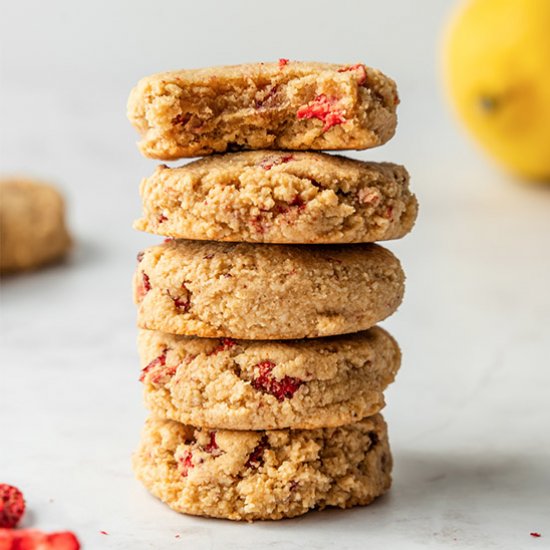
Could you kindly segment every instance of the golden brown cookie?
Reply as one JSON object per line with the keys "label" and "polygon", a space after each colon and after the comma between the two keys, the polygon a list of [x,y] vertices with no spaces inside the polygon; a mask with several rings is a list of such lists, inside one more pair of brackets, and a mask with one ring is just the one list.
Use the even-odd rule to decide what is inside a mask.
{"label": "golden brown cookie", "polygon": [[334,150],[363,149],[383,144],[394,135],[396,124],[396,108],[399,101],[394,81],[379,72],[362,64],[344,65],[298,62],[281,60],[277,63],[259,63],[161,73],[142,79],[132,91],[128,103],[128,118],[142,136],[139,147],[144,156],[166,160],[246,149]]}
{"label": "golden brown cookie", "polygon": [[404,167],[389,163],[364,162],[326,154],[308,152],[254,151],[206,157],[178,168],[158,167],[152,176],[142,182],[143,217],[135,223],[135,228],[168,237],[220,241],[302,244],[369,242],[400,238],[410,231],[417,216],[417,198],[409,191],[409,176]]}
{"label": "golden brown cookie", "polygon": [[63,199],[57,189],[42,183],[19,179],[0,180],[0,272],[12,272],[36,268],[61,258],[70,248],[71,240],[65,224]]}
{"label": "golden brown cookie", "polygon": [[399,262],[391,252],[373,243],[341,246],[318,245],[314,246],[259,245],[175,240],[149,248],[139,255],[139,263],[134,278],[134,297],[138,307],[138,326],[169,333],[207,337],[227,337],[239,339],[290,339],[320,337],[355,332],[369,328],[393,313],[401,302],[404,290],[404,275]]}
{"label": "golden brown cookie", "polygon": [[379,414],[355,423],[339,427],[313,430],[241,431],[210,430],[192,427],[168,420],[148,419],[144,430],[140,447],[134,457],[133,465],[136,476],[150,492],[175,510],[186,514],[241,520],[278,519],[297,516],[315,508],[320,509],[330,506],[343,508],[368,504],[388,490],[391,484],[392,457],[390,453],[385,422]]}
{"label": "golden brown cookie", "polygon": [[343,425],[377,413],[384,405],[383,391],[394,379],[400,364],[400,350],[394,339],[383,329],[376,327],[352,335],[305,340],[267,341],[235,340],[226,338],[212,339],[171,335],[142,329],[138,338],[146,405],[156,418],[167,418],[196,426],[238,430],[260,430],[289,428],[310,429]]}

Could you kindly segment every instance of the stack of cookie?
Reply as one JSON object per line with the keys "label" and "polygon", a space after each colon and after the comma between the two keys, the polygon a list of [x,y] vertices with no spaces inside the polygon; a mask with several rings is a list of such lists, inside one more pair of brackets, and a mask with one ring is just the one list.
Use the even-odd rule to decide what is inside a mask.
{"label": "stack of cookie", "polygon": [[136,228],[168,238],[139,254],[134,283],[140,331],[139,342],[146,405],[151,413],[133,463],[137,476],[151,492],[179,512],[243,520],[290,518],[314,508],[367,504],[390,488],[391,458],[384,419],[377,413],[384,405],[383,392],[400,366],[400,350],[390,334],[374,325],[394,312],[403,298],[404,276],[397,258],[372,241],[400,238],[413,227],[418,206],[408,187],[408,174],[401,165],[363,162],[312,151],[369,148],[386,142],[395,132],[398,98],[393,80],[361,64],[347,66],[282,61],[270,63],[164,73],[143,79],[131,93],[128,117],[143,137],[139,145],[144,156],[166,160],[198,156],[206,157],[177,168],[161,166],[140,186],[144,212]]}

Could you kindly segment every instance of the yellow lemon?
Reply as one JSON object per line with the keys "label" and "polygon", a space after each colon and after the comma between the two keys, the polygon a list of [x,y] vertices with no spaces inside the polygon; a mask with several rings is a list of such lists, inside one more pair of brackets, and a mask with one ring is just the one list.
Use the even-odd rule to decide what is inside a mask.
{"label": "yellow lemon", "polygon": [[468,0],[461,5],[448,30],[444,61],[446,83],[451,98],[461,119],[480,144],[505,167],[525,178],[550,181],[550,0]]}

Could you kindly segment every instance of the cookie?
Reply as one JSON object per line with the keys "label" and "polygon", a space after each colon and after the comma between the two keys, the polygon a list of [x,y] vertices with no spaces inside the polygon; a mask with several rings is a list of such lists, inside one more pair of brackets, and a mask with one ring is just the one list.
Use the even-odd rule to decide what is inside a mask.
{"label": "cookie", "polygon": [[394,135],[396,124],[396,108],[399,101],[394,81],[379,72],[362,64],[350,65],[280,61],[277,63],[259,63],[161,73],[142,79],[131,92],[128,103],[128,118],[142,136],[138,146],[146,157],[166,160],[246,149],[330,150],[363,149],[383,144]]}
{"label": "cookie", "polygon": [[61,258],[71,246],[71,239],[66,228],[64,216],[64,203],[60,194],[55,188],[39,182],[17,179],[0,181],[0,272],[12,272],[33,269]]}
{"label": "cookie", "polygon": [[207,337],[227,337],[239,339],[293,339],[335,335],[360,331],[369,328],[393,313],[401,302],[404,290],[404,275],[399,262],[391,252],[375,244],[298,246],[267,244],[261,246],[245,243],[226,243],[175,240],[149,248],[139,255],[139,262],[134,278],[134,297],[138,307],[138,326],[173,334]]}
{"label": "cookie", "polygon": [[376,327],[351,335],[308,340],[264,341],[201,338],[171,335],[159,332],[142,330],[138,339],[146,405],[156,418],[167,418],[196,426],[233,430],[310,429],[343,425],[377,413],[384,405],[383,391],[394,379],[400,364],[400,350],[394,339],[383,329]]}
{"label": "cookie", "polygon": [[315,508],[320,509],[330,506],[344,508],[368,504],[388,490],[391,484],[392,457],[390,453],[385,422],[379,414],[355,423],[339,427],[312,430],[234,431],[200,429],[168,420],[149,419],[146,424],[139,449],[134,456],[133,465],[136,475],[149,491],[176,511],[196,515],[241,520],[278,519],[297,516]]}
{"label": "cookie", "polygon": [[403,166],[387,163],[364,162],[320,153],[255,151],[207,157],[178,168],[158,167],[154,174],[142,182],[143,217],[135,223],[134,228],[152,233],[176,238],[244,242],[303,244],[369,242],[400,238],[410,231],[416,219],[417,209],[416,197],[409,191],[409,175]]}

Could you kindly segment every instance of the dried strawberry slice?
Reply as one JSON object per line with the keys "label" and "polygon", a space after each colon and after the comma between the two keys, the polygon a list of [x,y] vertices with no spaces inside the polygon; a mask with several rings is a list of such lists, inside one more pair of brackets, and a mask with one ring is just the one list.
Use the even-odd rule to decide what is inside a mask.
{"label": "dried strawberry slice", "polygon": [[0,527],[11,528],[15,527],[18,523],[23,515],[25,510],[25,501],[22,492],[15,487],[7,484],[0,484]]}

